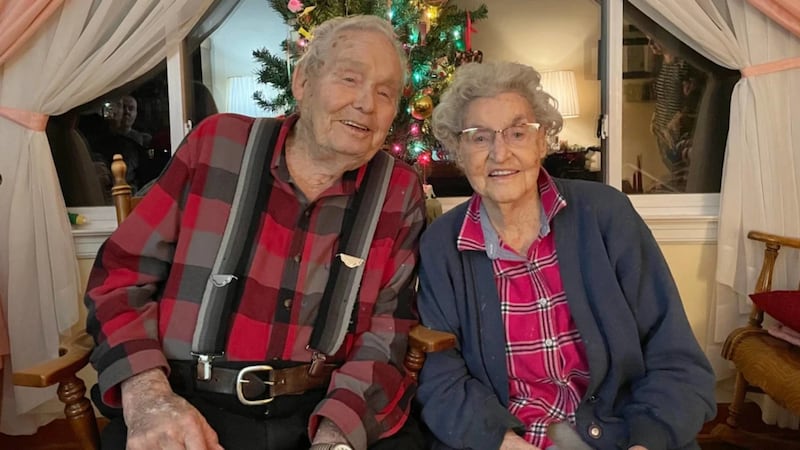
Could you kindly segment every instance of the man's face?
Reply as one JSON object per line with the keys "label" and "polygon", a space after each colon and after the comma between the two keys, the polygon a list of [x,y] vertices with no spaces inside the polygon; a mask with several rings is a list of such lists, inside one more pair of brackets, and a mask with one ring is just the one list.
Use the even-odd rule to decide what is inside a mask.
{"label": "man's face", "polygon": [[402,69],[394,47],[387,37],[377,32],[346,30],[334,38],[334,43],[318,73],[310,74],[301,69],[295,73],[292,88],[300,110],[298,137],[323,152],[336,156],[346,156],[361,165],[370,159],[382,146],[397,111],[398,99],[402,83]]}
{"label": "man's face", "polygon": [[121,124],[122,128],[126,130],[131,129],[137,117],[137,101],[132,97],[124,97],[122,100],[122,111]]}

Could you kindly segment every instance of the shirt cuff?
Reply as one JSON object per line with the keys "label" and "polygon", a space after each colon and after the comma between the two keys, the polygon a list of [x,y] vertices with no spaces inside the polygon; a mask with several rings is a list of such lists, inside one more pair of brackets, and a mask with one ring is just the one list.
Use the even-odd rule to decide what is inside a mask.
{"label": "shirt cuff", "polygon": [[121,383],[126,380],[138,374],[154,368],[161,368],[168,376],[170,371],[168,363],[162,351],[158,349],[147,349],[129,355],[125,358],[118,359],[101,370],[98,374],[98,383],[103,403],[112,408],[118,408],[122,407],[121,397]]}
{"label": "shirt cuff", "polygon": [[336,399],[328,398],[323,400],[309,419],[309,433],[310,439],[312,442],[322,418],[327,418],[336,425],[348,441],[354,450],[366,450],[368,445],[368,439],[366,430],[359,415],[344,403]]}

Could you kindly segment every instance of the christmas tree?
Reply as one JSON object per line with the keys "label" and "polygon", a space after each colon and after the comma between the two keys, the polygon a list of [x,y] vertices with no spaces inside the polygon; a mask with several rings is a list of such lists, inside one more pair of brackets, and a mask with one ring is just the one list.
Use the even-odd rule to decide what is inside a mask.
{"label": "christmas tree", "polygon": [[483,54],[471,48],[472,21],[486,18],[488,12],[485,4],[473,11],[466,11],[449,4],[447,0],[267,0],[272,9],[280,14],[294,32],[282,44],[283,55],[275,55],[265,49],[253,50],[253,56],[262,66],[258,73],[260,82],[275,87],[279,94],[267,100],[261,92],[254,93],[254,99],[264,110],[275,111],[291,110],[294,106],[290,85],[292,68],[313,36],[314,27],[332,17],[362,14],[379,16],[389,19],[408,54],[410,78],[400,102],[399,111],[386,141],[386,148],[395,155],[411,163],[417,163],[423,167],[433,159],[446,159],[442,149],[433,136],[430,126],[430,116],[444,88],[450,83],[455,67],[466,62],[481,62]]}

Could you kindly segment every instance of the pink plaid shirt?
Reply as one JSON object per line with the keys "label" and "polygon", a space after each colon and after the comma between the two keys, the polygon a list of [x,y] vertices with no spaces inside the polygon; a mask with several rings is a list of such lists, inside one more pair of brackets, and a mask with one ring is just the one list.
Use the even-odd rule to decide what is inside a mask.
{"label": "pink plaid shirt", "polygon": [[575,413],[589,382],[588,364],[584,346],[569,309],[560,274],[554,238],[550,225],[553,217],[566,203],[548,174],[543,169],[537,179],[541,203],[541,226],[538,238],[523,257],[504,244],[489,222],[479,196],[473,196],[458,239],[458,250],[484,250],[492,261],[505,326],[506,346],[506,358],[509,380],[509,411],[521,420],[526,426],[525,440],[543,449],[553,444],[546,436],[548,424],[566,421],[575,425]]}

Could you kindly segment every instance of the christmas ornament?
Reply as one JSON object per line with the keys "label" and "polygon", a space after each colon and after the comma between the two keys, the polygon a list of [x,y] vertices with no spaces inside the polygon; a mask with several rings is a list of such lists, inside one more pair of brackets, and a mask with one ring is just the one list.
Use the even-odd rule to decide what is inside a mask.
{"label": "christmas ornament", "polygon": [[481,63],[483,58],[483,54],[481,50],[475,51],[466,50],[468,51],[462,51],[456,52],[455,61],[456,67],[467,63],[474,62]]}
{"label": "christmas ornament", "polygon": [[303,10],[304,6],[300,0],[290,0],[287,6],[290,11],[294,13],[297,13]]}
{"label": "christmas ornament", "polygon": [[432,115],[433,109],[433,101],[429,95],[420,95],[415,98],[412,105],[412,117],[418,120],[422,120],[426,119]]}
{"label": "christmas ornament", "polygon": [[477,30],[473,26],[471,18],[471,14],[468,10],[466,13],[466,26],[465,49],[468,51],[472,51],[471,38],[472,33],[477,33]]}
{"label": "christmas ornament", "polygon": [[441,7],[445,5],[449,0],[423,0],[424,3],[429,6],[437,7]]}

